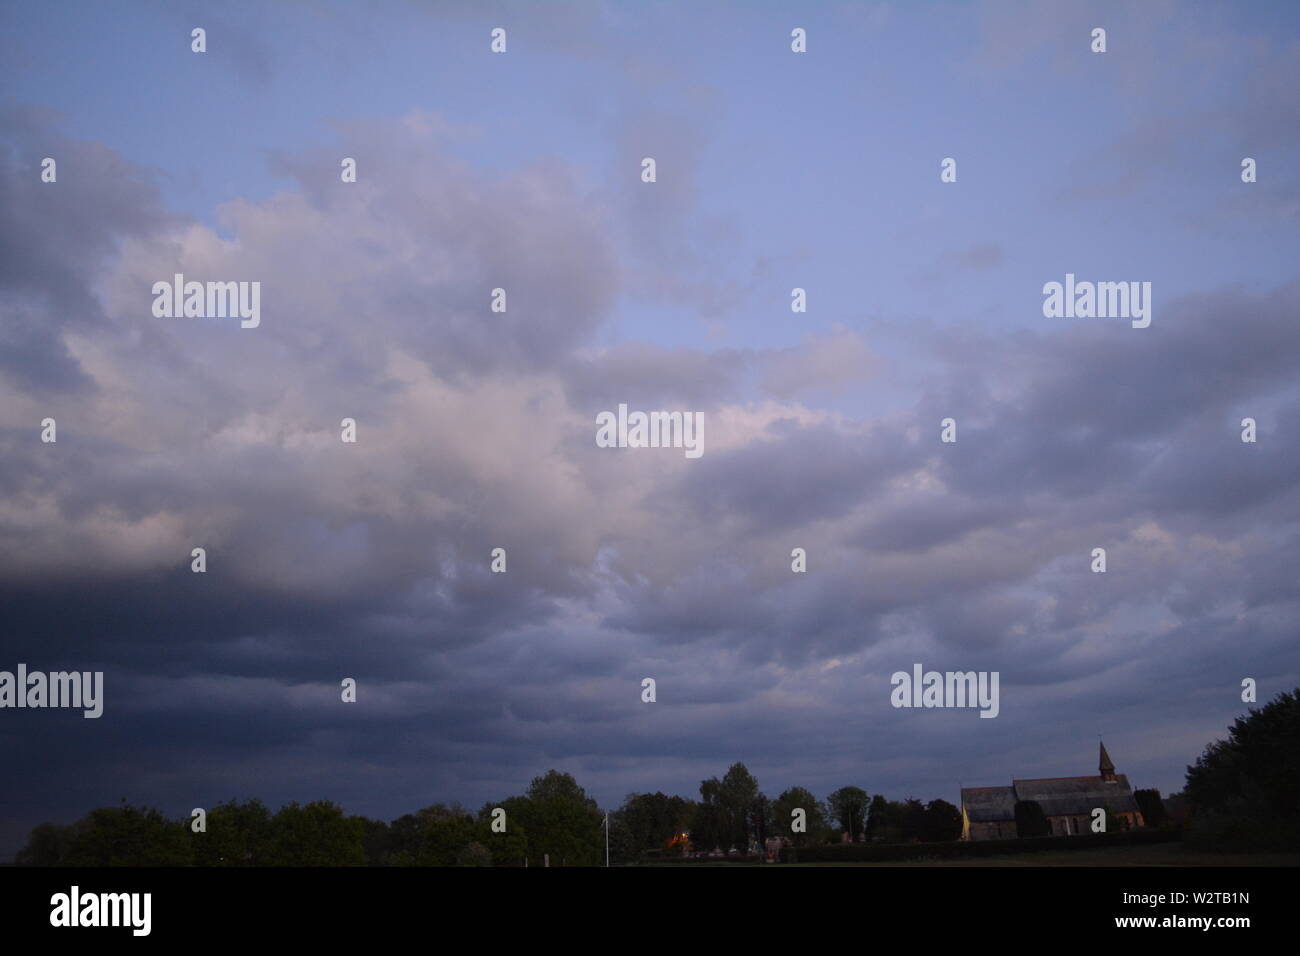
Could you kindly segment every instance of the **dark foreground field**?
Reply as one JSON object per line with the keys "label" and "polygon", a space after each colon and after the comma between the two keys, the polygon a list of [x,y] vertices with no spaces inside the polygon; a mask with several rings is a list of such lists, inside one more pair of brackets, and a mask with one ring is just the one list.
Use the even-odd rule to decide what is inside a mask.
{"label": "dark foreground field", "polygon": [[[842,867],[1176,867],[1277,867],[1300,866],[1300,853],[1221,854],[1188,849],[1177,842],[1149,845],[1054,852],[1050,851],[1007,855],[973,859],[916,859],[907,861],[788,863],[780,866],[814,867],[819,866]],[[734,862],[718,862],[717,866],[737,866]],[[644,865],[682,866],[678,863],[653,864]],[[709,866],[709,861],[700,861],[697,865]]]}

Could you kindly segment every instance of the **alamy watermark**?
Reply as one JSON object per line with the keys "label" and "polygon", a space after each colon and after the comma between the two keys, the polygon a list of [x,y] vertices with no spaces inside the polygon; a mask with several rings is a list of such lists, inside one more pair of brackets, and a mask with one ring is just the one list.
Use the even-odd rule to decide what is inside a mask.
{"label": "alamy watermark", "polygon": [[83,708],[83,717],[93,719],[101,716],[103,709],[103,672],[52,672],[48,674],[38,671],[28,672],[26,663],[18,663],[16,673],[0,670],[0,708]]}
{"label": "alamy watermark", "polygon": [[892,707],[959,708],[980,707],[980,718],[995,718],[1000,711],[999,696],[999,672],[924,672],[921,664],[915,663],[911,674],[903,671],[895,672],[890,679],[894,689],[891,693]]}
{"label": "alamy watermark", "polygon": [[627,404],[619,404],[617,413],[605,410],[596,415],[597,430],[595,440],[598,447],[641,448],[684,448],[686,459],[700,458],[703,453],[703,412],[628,412]]}
{"label": "alamy watermark", "polygon": [[134,936],[148,936],[151,931],[151,893],[82,893],[77,885],[73,885],[68,893],[56,893],[51,898],[50,924],[55,927],[130,927]]}
{"label": "alamy watermark", "polygon": [[160,318],[186,317],[209,318],[241,318],[241,328],[257,328],[260,323],[260,281],[186,282],[182,273],[176,273],[171,282],[163,280],[154,283],[151,290],[155,298],[152,309],[153,315]]}
{"label": "alamy watermark", "polygon": [[1054,281],[1044,284],[1042,291],[1044,295],[1043,316],[1051,318],[1129,318],[1133,328],[1147,328],[1151,321],[1151,281],[1107,282],[1075,281],[1074,273],[1066,273],[1064,284]]}

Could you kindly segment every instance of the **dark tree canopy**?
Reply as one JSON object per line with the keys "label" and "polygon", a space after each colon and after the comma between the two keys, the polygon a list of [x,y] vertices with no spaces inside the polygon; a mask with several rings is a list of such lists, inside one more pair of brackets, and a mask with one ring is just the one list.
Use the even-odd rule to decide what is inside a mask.
{"label": "dark tree canopy", "polygon": [[910,797],[901,805],[900,819],[901,837],[904,843],[923,840],[925,821],[925,806],[919,799]]}
{"label": "dark tree canopy", "polygon": [[954,841],[960,838],[962,830],[962,813],[955,805],[941,799],[936,799],[926,805],[922,825],[922,839],[926,842],[943,842]]}
{"label": "dark tree canopy", "polygon": [[268,864],[276,866],[365,866],[366,858],[362,841],[363,829],[358,818],[345,816],[342,809],[330,801],[314,801],[305,805],[292,802],[282,807],[272,820],[272,836]]}
{"label": "dark tree canopy", "polygon": [[759,840],[770,834],[772,823],[770,802],[760,791],[756,780],[743,763],[737,762],[731,766],[721,780],[714,778],[702,781],[700,787],[701,803],[696,813],[692,839],[698,848],[708,850],[716,847],[725,851],[733,848],[741,852],[747,852],[752,841]]}
{"label": "dark tree canopy", "polygon": [[1018,837],[1037,837],[1050,835],[1050,824],[1040,804],[1035,801],[1017,801],[1014,808],[1014,815]]}
{"label": "dark tree canopy", "polygon": [[597,805],[569,773],[551,770],[546,774],[533,780],[525,796],[511,798],[499,804],[507,811],[507,827],[518,822],[528,836],[528,855],[532,863],[540,865],[547,857],[553,866],[565,865],[578,866],[604,864],[604,817]]}
{"label": "dark tree canopy", "polygon": [[71,839],[61,866],[185,866],[193,861],[185,823],[168,819],[155,809],[123,806],[97,809],[71,827]]}
{"label": "dark tree canopy", "polygon": [[1197,842],[1225,848],[1300,848],[1300,689],[1283,693],[1262,708],[1251,708],[1247,716],[1238,718],[1229,729],[1228,738],[1208,745],[1193,766],[1188,767],[1184,793],[1193,813],[1192,831]]}
{"label": "dark tree canopy", "polygon": [[852,786],[846,786],[838,789],[829,795],[827,803],[832,818],[849,837],[850,842],[861,842],[866,837],[867,814],[870,798],[865,790]]}
{"label": "dark tree canopy", "polygon": [[619,812],[620,824],[626,827],[632,848],[637,852],[649,850],[665,850],[685,832],[689,831],[696,807],[693,802],[677,796],[668,796],[661,792],[649,794],[629,794]]}
{"label": "dark tree canopy", "polygon": [[[781,794],[772,803],[772,835],[784,837],[796,846],[806,846],[824,843],[829,829],[829,824],[823,806],[809,790],[803,787],[792,787]],[[804,810],[805,832],[793,832],[794,810]]]}
{"label": "dark tree canopy", "polygon": [[266,863],[271,858],[273,833],[272,814],[258,799],[239,803],[232,800],[215,806],[208,811],[206,821],[206,833],[191,833],[190,838],[195,864],[202,866],[254,866]]}
{"label": "dark tree canopy", "polygon": [[66,857],[73,837],[73,830],[71,826],[45,823],[37,826],[31,832],[26,846],[15,857],[15,864],[21,866],[59,866]]}
{"label": "dark tree canopy", "polygon": [[1168,823],[1168,816],[1158,790],[1152,789],[1141,789],[1134,792],[1134,797],[1142,814],[1144,824],[1148,827],[1155,828],[1161,827]]}
{"label": "dark tree canopy", "polygon": [[883,794],[877,794],[872,797],[869,807],[866,830],[868,840],[875,842],[888,842],[891,820],[890,803]]}

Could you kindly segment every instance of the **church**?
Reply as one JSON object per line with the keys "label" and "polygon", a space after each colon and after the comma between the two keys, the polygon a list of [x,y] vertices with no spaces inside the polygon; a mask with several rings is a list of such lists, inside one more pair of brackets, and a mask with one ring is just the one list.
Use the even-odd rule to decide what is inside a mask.
{"label": "church", "polygon": [[1141,827],[1144,822],[1126,775],[1117,774],[1103,742],[1100,746],[1099,776],[1028,779],[1014,779],[1010,787],[961,788],[962,840],[1016,839],[1015,805],[1020,801],[1034,801],[1040,805],[1048,821],[1052,835],[1090,834],[1093,809],[1100,807],[1107,810],[1107,830]]}

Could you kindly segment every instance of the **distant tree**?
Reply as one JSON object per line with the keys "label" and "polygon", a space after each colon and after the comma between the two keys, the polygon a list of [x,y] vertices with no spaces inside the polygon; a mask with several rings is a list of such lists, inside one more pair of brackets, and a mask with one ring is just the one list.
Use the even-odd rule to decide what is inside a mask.
{"label": "distant tree", "polygon": [[690,829],[695,807],[693,802],[678,796],[668,796],[660,792],[649,794],[629,794],[618,814],[621,825],[627,826],[629,838],[637,852],[648,850],[664,850],[676,837]]}
{"label": "distant tree", "polygon": [[16,865],[46,867],[62,865],[71,845],[73,837],[73,828],[67,825],[44,823],[35,827],[29,835],[28,842],[17,854],[14,861]]}
{"label": "distant tree", "polygon": [[1283,693],[1261,708],[1250,708],[1248,716],[1238,718],[1229,729],[1228,739],[1210,743],[1193,766],[1188,766],[1184,794],[1194,814],[1191,841],[1214,848],[1267,849],[1300,849],[1300,689]]}
{"label": "distant tree", "polygon": [[385,821],[366,818],[362,816],[355,816],[351,818],[359,822],[362,829],[362,842],[368,866],[378,866],[385,865],[389,854],[391,850],[389,826]]}
{"label": "distant tree", "polygon": [[761,847],[766,839],[775,835],[782,835],[774,819],[772,801],[760,792],[749,803],[745,817],[747,839],[751,844],[756,843]]}
{"label": "distant tree", "polygon": [[748,852],[750,841],[761,839],[769,814],[766,798],[761,794],[757,781],[742,762],[737,762],[731,766],[721,780],[720,798],[724,813],[724,819],[728,832],[728,842],[742,852]]}
{"label": "distant tree", "polygon": [[923,839],[925,821],[925,805],[918,799],[909,797],[902,806],[900,815],[901,837],[904,842],[919,841]]}
{"label": "distant tree", "polygon": [[96,809],[72,827],[72,838],[62,865],[80,867],[113,866],[189,866],[194,861],[185,823],[168,819],[155,809],[124,806]]}
{"label": "distant tree", "polygon": [[869,805],[866,830],[868,840],[875,842],[889,842],[890,812],[890,803],[881,793],[873,796]]}
{"label": "distant tree", "polygon": [[1170,793],[1162,802],[1165,813],[1171,825],[1186,825],[1190,818],[1190,812],[1184,792]]}
{"label": "distant tree", "polygon": [[644,851],[638,844],[627,821],[624,808],[620,808],[611,812],[609,816],[609,838],[610,860],[612,866],[621,866],[636,863]]}
{"label": "distant tree", "polygon": [[500,804],[486,803],[479,811],[477,821],[479,836],[477,840],[491,852],[493,865],[500,867],[524,866],[529,855],[528,840],[522,819],[511,818],[507,812],[504,833],[492,830],[493,811]]}
{"label": "distant tree", "polygon": [[385,859],[385,865],[396,866],[414,866],[418,857],[423,839],[425,821],[418,814],[405,814],[389,823],[388,849]]}
{"label": "distant tree", "polygon": [[1164,826],[1169,822],[1165,807],[1158,790],[1154,789],[1141,789],[1134,792],[1134,797],[1147,827],[1156,828]]}
{"label": "distant tree", "polygon": [[759,790],[758,783],[742,762],[737,762],[731,766],[720,781],[716,777],[700,782],[701,803],[696,812],[692,836],[697,848],[708,850],[713,845],[725,850],[733,847],[742,852],[748,852],[751,841],[762,839],[771,828],[771,804]]}
{"label": "distant tree", "polygon": [[463,847],[458,853],[456,861],[456,866],[487,867],[492,866],[492,855],[490,850],[482,844],[476,841],[472,841]]}
{"label": "distant tree", "polygon": [[540,863],[545,855],[549,855],[551,865],[588,866],[602,865],[604,861],[603,813],[570,774],[551,770],[544,775],[533,779],[525,796],[510,798],[497,804],[507,811],[507,820],[520,824],[527,835],[527,853],[534,863]]}
{"label": "distant tree", "polygon": [[[771,835],[785,837],[798,847],[822,844],[830,827],[823,806],[810,791],[802,787],[792,787],[777,797],[772,804],[773,829]],[[806,828],[804,833],[791,832],[792,812],[798,808],[804,809]]]}
{"label": "distant tree", "polygon": [[1036,801],[1017,801],[1014,807],[1014,815],[1018,837],[1030,837],[1049,836],[1051,832],[1050,824],[1040,804]]}
{"label": "distant tree", "polygon": [[456,803],[449,806],[436,804],[417,813],[423,825],[419,850],[416,856],[417,864],[423,866],[457,866],[469,844],[479,841],[480,834],[478,825],[472,816]]}
{"label": "distant tree", "polygon": [[190,829],[189,836],[195,865],[228,867],[265,865],[272,852],[272,826],[270,813],[260,800],[253,799],[242,803],[231,800],[208,809],[206,820],[206,832],[195,833]]}
{"label": "distant tree", "polygon": [[962,816],[960,810],[952,804],[941,799],[936,799],[926,805],[922,822],[922,840],[928,842],[943,842],[954,841],[960,838],[962,829]]}
{"label": "distant tree", "polygon": [[329,801],[314,801],[305,805],[292,802],[283,806],[272,819],[270,865],[281,866],[365,866],[366,858],[363,843],[363,826],[356,817],[346,817],[341,808]]}
{"label": "distant tree", "polygon": [[844,832],[849,834],[850,842],[860,842],[865,838],[866,830],[867,814],[870,798],[865,790],[852,786],[845,786],[831,793],[827,799],[830,817],[837,823]]}
{"label": "distant tree", "polygon": [[697,851],[710,852],[715,849],[726,850],[730,839],[721,796],[721,782],[714,777],[701,782],[700,788],[701,800],[694,813],[690,831],[692,844]]}

